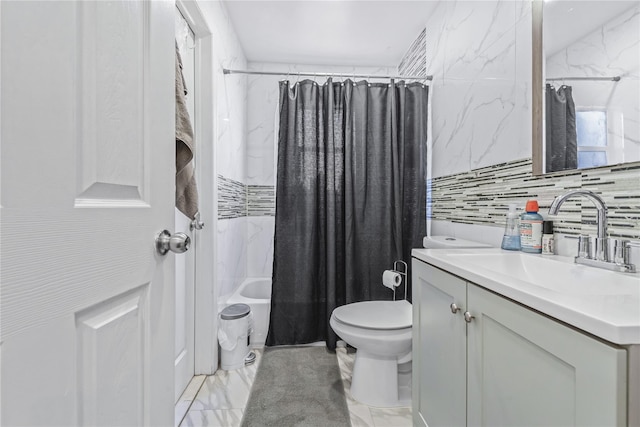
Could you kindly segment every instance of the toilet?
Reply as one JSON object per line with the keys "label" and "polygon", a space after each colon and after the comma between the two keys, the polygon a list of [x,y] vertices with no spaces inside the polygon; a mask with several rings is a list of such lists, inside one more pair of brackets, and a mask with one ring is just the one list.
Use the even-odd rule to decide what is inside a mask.
{"label": "toilet", "polygon": [[398,301],[366,301],[349,304],[336,308],[331,315],[330,324],[335,333],[348,344],[356,348],[356,357],[352,374],[351,394],[354,399],[369,406],[386,407],[409,406],[411,402],[410,391],[410,384],[402,384],[410,381],[410,358],[412,338],[412,306],[407,300]]}
{"label": "toilet", "polygon": [[[357,350],[352,376],[351,394],[354,399],[369,406],[382,407],[411,406],[411,360],[412,338],[412,304],[405,300],[399,301],[367,301],[348,304],[334,309],[330,319],[330,326],[339,337]],[[445,236],[431,236],[423,238],[423,246],[428,249],[487,248],[491,245]]]}

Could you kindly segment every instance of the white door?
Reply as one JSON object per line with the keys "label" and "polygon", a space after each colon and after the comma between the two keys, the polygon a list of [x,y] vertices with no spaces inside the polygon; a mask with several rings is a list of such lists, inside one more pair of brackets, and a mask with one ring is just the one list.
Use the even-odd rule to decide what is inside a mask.
{"label": "white door", "polygon": [[174,255],[159,256],[153,242],[159,232],[174,225],[174,3],[170,1],[111,1],[4,1],[0,2],[1,30],[1,268],[1,425],[110,426],[173,425]]}
{"label": "white door", "polygon": [[[191,250],[176,259],[175,288],[176,303],[175,334],[175,389],[174,399],[176,403],[194,374],[194,325],[195,261],[196,239],[198,231],[190,229],[191,220],[176,208],[175,210],[175,230],[191,236],[192,240]],[[195,37],[187,22],[176,6],[175,11],[175,34],[176,42],[180,52],[183,67],[182,71],[187,91],[186,99],[187,108],[195,134],[195,86]],[[194,139],[197,154],[198,140]]]}

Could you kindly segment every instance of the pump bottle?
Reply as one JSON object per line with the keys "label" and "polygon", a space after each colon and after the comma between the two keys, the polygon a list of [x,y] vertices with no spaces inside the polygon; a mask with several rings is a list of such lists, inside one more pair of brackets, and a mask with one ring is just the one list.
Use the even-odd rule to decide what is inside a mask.
{"label": "pump bottle", "polygon": [[507,250],[520,250],[521,248],[518,216],[515,204],[509,204],[509,212],[507,213],[506,224],[504,234],[502,241],[501,248]]}

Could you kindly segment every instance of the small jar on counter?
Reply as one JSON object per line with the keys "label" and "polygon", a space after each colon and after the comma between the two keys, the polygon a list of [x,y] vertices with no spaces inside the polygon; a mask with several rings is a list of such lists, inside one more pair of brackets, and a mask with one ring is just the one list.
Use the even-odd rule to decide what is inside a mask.
{"label": "small jar on counter", "polygon": [[555,253],[553,229],[553,221],[546,221],[546,219],[543,223],[542,248],[542,255],[552,255]]}

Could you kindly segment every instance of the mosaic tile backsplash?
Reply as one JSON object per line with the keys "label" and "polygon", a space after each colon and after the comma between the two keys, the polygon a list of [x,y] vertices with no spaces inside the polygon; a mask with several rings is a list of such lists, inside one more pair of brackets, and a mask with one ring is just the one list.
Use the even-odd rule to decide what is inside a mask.
{"label": "mosaic tile backsplash", "polygon": [[218,219],[230,219],[251,216],[275,216],[275,191],[274,186],[260,185],[246,185],[241,182],[219,175],[218,176]]}
{"label": "mosaic tile backsplash", "polygon": [[247,185],[247,216],[275,216],[275,190],[274,186],[264,185]]}
{"label": "mosaic tile backsplash", "polygon": [[246,216],[247,206],[247,195],[246,186],[240,182],[218,174],[218,219],[229,219],[242,217]]}
{"label": "mosaic tile backsplash", "polygon": [[418,36],[411,45],[398,66],[398,71],[401,76],[427,76],[426,51],[426,27]]}
{"label": "mosaic tile backsplash", "polygon": [[[540,206],[540,212],[546,219],[549,206],[555,197],[568,191],[581,188],[590,190],[602,196],[608,208],[609,235],[640,240],[640,162],[601,168],[577,171],[560,175],[548,175],[537,177],[532,175],[531,159],[527,158],[486,167],[448,176],[435,178],[429,181],[428,218],[467,224],[477,224],[503,227],[509,204],[514,203],[521,212],[527,200],[536,199]],[[218,219],[227,219],[246,217],[273,217],[275,213],[275,195],[274,186],[248,185],[218,175],[219,190]],[[578,197],[564,203],[558,216],[552,218],[555,232],[573,235],[584,234],[595,234],[596,209],[592,203],[584,198]]]}
{"label": "mosaic tile backsplash", "polygon": [[[609,232],[611,236],[640,239],[640,162],[581,171],[560,175],[532,176],[531,159],[528,158],[477,169],[466,172],[432,179],[429,183],[431,192],[428,213],[430,219],[472,224],[504,226],[508,205],[514,202],[522,212],[527,199],[537,199],[540,206],[540,212],[546,219],[549,207],[555,196],[580,188],[590,190],[602,196],[608,208]],[[567,200],[562,206],[558,216],[548,218],[554,220],[554,232],[570,234],[595,234],[596,209],[592,203],[583,197]]]}

